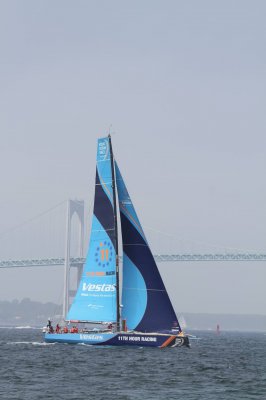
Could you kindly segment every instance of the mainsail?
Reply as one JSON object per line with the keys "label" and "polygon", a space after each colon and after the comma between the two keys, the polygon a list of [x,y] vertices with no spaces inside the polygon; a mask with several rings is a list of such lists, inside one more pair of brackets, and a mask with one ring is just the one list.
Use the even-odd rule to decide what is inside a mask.
{"label": "mainsail", "polygon": [[126,320],[128,328],[144,332],[156,332],[164,330],[169,330],[174,326],[181,331],[176,315],[155,262],[129,195],[119,169],[116,162],[115,167],[120,214],[123,246],[123,265],[122,318]]}
{"label": "mainsail", "polygon": [[114,188],[112,182],[112,162],[110,137],[98,139],[96,173],[95,192],[94,207],[89,247],[82,277],[75,297],[67,316],[66,320],[72,320],[98,322],[115,322],[117,319],[117,296],[116,273],[116,246],[115,227],[114,204]]}

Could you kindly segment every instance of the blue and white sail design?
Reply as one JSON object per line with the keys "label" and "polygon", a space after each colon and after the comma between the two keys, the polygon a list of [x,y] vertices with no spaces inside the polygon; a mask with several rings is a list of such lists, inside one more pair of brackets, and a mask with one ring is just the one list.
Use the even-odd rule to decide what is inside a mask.
{"label": "blue and white sail design", "polygon": [[126,320],[128,328],[144,332],[159,332],[165,330],[170,330],[174,326],[181,331],[176,315],[168,295],[143,231],[131,200],[117,164],[115,162],[116,178],[120,212],[123,247],[123,265],[122,318]]}
{"label": "blue and white sail design", "polygon": [[112,185],[112,174],[110,141],[109,138],[98,139],[95,193],[94,207],[89,247],[82,277],[75,297],[67,316],[66,320],[70,320],[100,322],[112,322],[116,321],[117,304],[116,289],[116,260],[115,247],[114,192]]}

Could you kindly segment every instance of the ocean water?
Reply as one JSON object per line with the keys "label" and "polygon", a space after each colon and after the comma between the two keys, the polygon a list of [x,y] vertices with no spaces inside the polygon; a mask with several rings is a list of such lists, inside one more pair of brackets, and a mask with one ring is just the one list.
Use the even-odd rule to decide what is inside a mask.
{"label": "ocean water", "polygon": [[32,329],[2,329],[0,331],[0,399],[36,400],[47,399],[59,400],[106,399],[130,400],[151,399],[217,400],[234,400],[257,399],[266,400],[266,333],[223,333],[219,335],[209,332],[197,332],[198,339],[191,342],[191,348],[160,349],[154,348],[101,347],[82,345],[43,344],[41,331]]}

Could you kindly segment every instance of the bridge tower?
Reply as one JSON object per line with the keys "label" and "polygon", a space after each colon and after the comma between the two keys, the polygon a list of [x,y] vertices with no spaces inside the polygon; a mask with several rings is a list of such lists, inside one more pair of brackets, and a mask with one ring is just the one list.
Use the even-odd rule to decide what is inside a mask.
{"label": "bridge tower", "polygon": [[[66,225],[65,251],[64,278],[64,288],[63,311],[63,318],[65,319],[67,315],[69,308],[69,298],[75,294],[75,292],[69,289],[70,273],[70,268],[71,266],[70,261],[71,243],[72,221],[73,216],[76,214],[78,218],[79,228],[78,251],[78,257],[83,257],[84,231],[84,200],[68,200],[67,204]],[[77,288],[82,274],[83,269],[83,265],[77,265]]]}

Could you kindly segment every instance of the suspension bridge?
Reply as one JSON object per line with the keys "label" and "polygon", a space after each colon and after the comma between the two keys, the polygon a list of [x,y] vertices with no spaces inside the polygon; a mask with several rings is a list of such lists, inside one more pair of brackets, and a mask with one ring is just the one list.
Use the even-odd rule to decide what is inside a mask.
{"label": "suspension bridge", "polygon": [[[64,315],[68,311],[70,298],[74,295],[81,276],[85,260],[84,253],[84,243],[88,242],[87,232],[90,230],[84,227],[89,224],[85,219],[84,204],[84,200],[69,200],[51,208],[35,217],[9,230],[8,232],[0,233],[0,269],[24,268],[37,267],[53,267],[60,266],[64,268]],[[231,249],[216,249],[210,252],[209,250],[192,252],[188,249],[181,251],[165,251],[154,254],[155,259],[157,263],[200,262],[266,262],[266,253],[235,251]],[[70,290],[70,273],[74,268],[76,272],[75,285],[75,289]],[[21,251],[27,256],[19,256],[13,257],[17,243],[19,248],[17,254]],[[49,221],[47,228],[42,219],[47,216]],[[63,213],[58,219],[58,211],[63,205]],[[39,254],[44,254],[45,251],[49,256],[40,257]],[[29,253],[31,256],[35,251],[36,257],[28,257]],[[159,240],[160,246],[163,241]],[[65,227],[63,232],[62,224]]]}
{"label": "suspension bridge", "polygon": [[[28,236],[20,232],[21,228],[28,225],[53,211],[62,205],[67,205],[66,215],[64,223],[66,232],[62,235],[62,228],[60,232],[55,231],[53,237],[51,233],[54,227],[48,229],[48,234],[51,239],[47,241],[47,237],[44,238],[38,233],[41,242],[48,244],[46,248],[51,247],[55,240],[61,238],[61,247],[57,246],[57,253],[55,257],[9,257],[3,258],[0,254],[0,268],[46,267],[53,266],[64,266],[67,262],[70,267],[82,267],[85,261],[84,252],[84,233],[85,229],[84,204],[84,200],[68,200],[70,201],[59,203],[58,207],[57,205],[31,219],[11,229],[10,232],[18,231],[19,240],[17,241],[21,242],[21,236]],[[248,261],[253,262],[266,261],[266,253],[248,252],[239,251],[230,249],[226,249],[222,251],[213,251],[193,252],[189,251],[167,252],[153,254],[156,262],[219,262],[234,261],[241,262]],[[78,226],[74,233],[74,239],[78,238],[77,251],[78,255],[70,256],[73,238],[72,231],[72,220],[74,216],[78,217]],[[4,232],[4,236],[6,236],[12,247],[12,252],[17,238],[10,239],[10,236]],[[30,238],[30,249],[28,253],[31,253],[36,244],[36,237],[34,242]],[[0,232],[0,242],[3,241],[2,235]],[[40,230],[40,223],[36,230]],[[22,247],[27,247],[24,242]],[[2,255],[4,250],[0,248]],[[64,251],[65,257],[61,256]],[[2,247],[6,246],[5,242]],[[54,216],[50,219],[54,220]]]}

